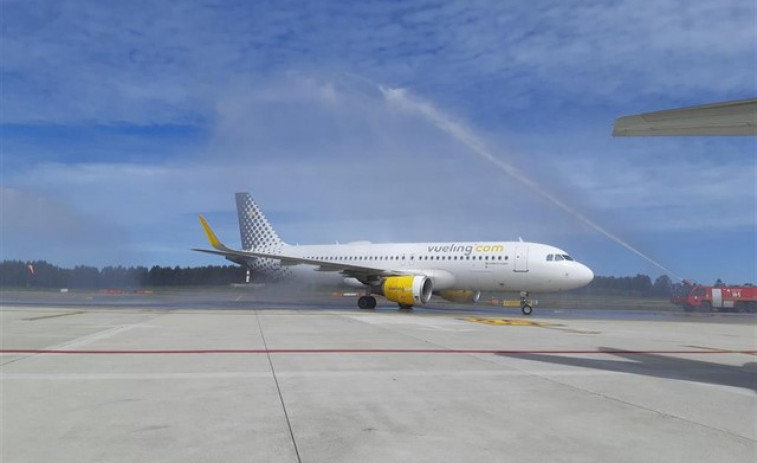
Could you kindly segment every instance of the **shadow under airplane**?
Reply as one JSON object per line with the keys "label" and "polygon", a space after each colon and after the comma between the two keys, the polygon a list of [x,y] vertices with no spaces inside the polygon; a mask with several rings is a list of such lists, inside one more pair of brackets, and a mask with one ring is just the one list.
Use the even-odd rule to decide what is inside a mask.
{"label": "shadow under airplane", "polygon": [[757,362],[748,362],[740,367],[702,361],[673,357],[651,353],[641,353],[603,347],[599,347],[599,351],[619,357],[626,360],[617,360],[569,357],[564,355],[519,353],[515,354],[501,353],[496,355],[562,365],[634,374],[668,379],[681,380],[743,388],[757,392]]}

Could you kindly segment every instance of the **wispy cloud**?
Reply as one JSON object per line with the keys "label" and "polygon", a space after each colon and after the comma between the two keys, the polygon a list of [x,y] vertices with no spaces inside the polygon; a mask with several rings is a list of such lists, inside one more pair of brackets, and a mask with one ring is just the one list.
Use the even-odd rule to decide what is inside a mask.
{"label": "wispy cloud", "polygon": [[553,110],[569,103],[587,107],[592,99],[620,106],[669,100],[675,102],[743,95],[754,89],[754,62],[755,44],[755,4],[734,0],[713,4],[666,0],[643,6],[631,0],[601,4],[578,2],[541,2],[524,4],[503,2],[457,2],[401,4],[373,0],[346,8],[340,1],[292,6],[283,1],[270,4],[231,1],[202,5],[144,2],[125,5],[75,0],[58,2],[12,1],[3,3],[3,116],[6,122],[73,122],[188,123],[211,117],[218,97],[226,86],[296,69],[320,72],[354,71],[393,86],[412,86],[416,91],[481,122],[503,113],[538,105]]}

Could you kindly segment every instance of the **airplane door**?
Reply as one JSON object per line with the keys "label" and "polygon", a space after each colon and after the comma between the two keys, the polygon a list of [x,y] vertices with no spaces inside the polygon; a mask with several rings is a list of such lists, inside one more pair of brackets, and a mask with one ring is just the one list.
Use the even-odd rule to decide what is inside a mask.
{"label": "airplane door", "polygon": [[529,249],[528,246],[523,245],[515,246],[514,271],[517,272],[528,272],[528,253]]}

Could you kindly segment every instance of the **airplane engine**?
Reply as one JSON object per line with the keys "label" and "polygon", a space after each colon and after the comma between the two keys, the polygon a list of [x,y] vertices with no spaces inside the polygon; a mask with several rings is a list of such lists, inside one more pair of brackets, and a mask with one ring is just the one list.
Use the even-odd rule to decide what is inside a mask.
{"label": "airplane engine", "polygon": [[382,293],[386,299],[397,303],[402,306],[409,306],[423,304],[427,303],[431,297],[433,289],[432,281],[427,276],[417,276],[409,275],[407,276],[401,276],[387,277],[383,282],[381,286]]}
{"label": "airplane engine", "polygon": [[477,303],[480,298],[480,291],[464,290],[445,290],[439,292],[439,296],[446,300],[451,302],[466,303]]}

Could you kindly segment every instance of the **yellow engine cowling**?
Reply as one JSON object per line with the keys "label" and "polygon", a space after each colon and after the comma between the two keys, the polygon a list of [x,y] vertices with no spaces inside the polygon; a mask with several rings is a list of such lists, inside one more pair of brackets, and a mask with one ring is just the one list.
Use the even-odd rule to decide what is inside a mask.
{"label": "yellow engine cowling", "polygon": [[480,296],[480,291],[464,290],[445,290],[438,293],[442,298],[448,301],[462,303],[478,303]]}
{"label": "yellow engine cowling", "polygon": [[389,300],[397,303],[403,306],[409,306],[427,303],[431,297],[433,289],[433,285],[430,279],[424,276],[417,276],[410,275],[404,276],[387,277],[382,284],[382,294]]}

